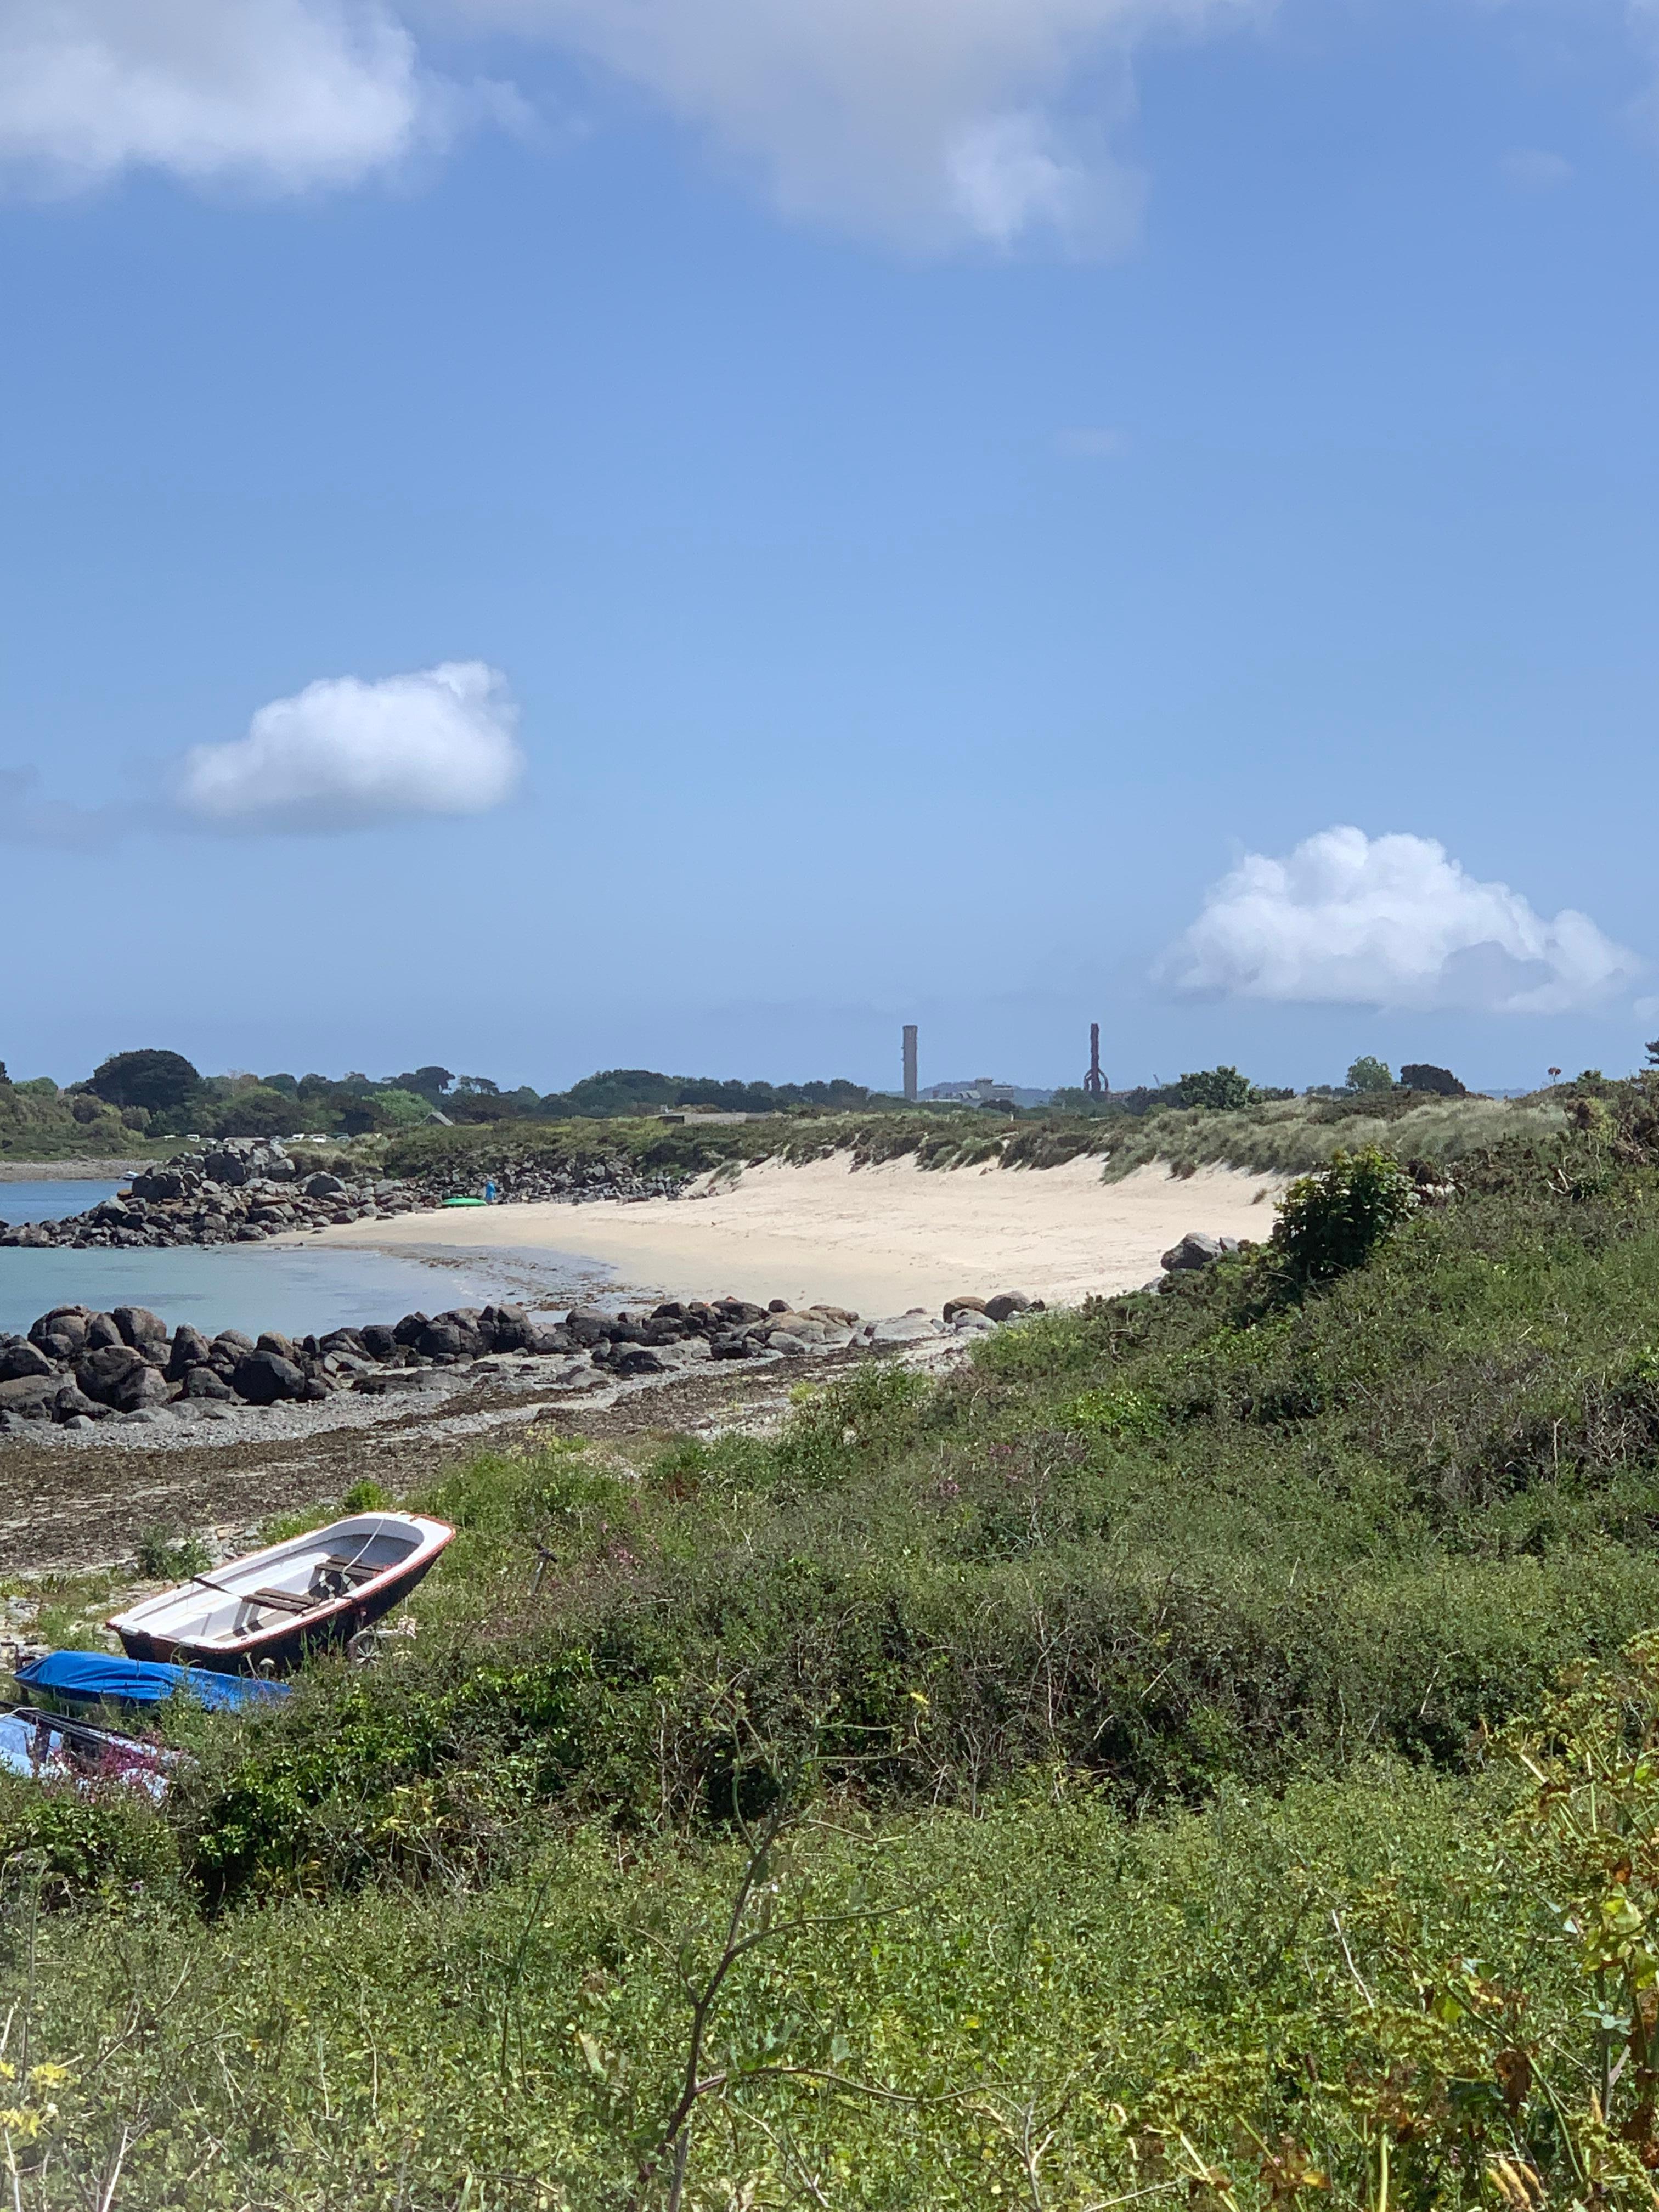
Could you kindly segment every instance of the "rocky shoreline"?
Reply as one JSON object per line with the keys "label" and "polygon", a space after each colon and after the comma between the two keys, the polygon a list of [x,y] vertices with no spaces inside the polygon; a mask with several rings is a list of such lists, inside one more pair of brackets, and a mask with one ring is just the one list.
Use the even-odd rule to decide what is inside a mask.
{"label": "rocky shoreline", "polygon": [[[180,1153],[133,1175],[128,1188],[80,1215],[11,1227],[0,1221],[0,1248],[147,1249],[250,1243],[349,1223],[437,1209],[452,1194],[453,1184],[435,1178],[398,1179],[311,1168],[276,1139],[231,1139]],[[635,1200],[678,1195],[692,1178],[685,1175],[641,1176],[620,1159],[571,1169],[522,1166],[501,1170],[496,1195],[503,1202]]]}
{"label": "rocky shoreline", "polygon": [[210,1338],[186,1323],[172,1330],[149,1309],[122,1305],[107,1313],[62,1305],[39,1317],[26,1335],[0,1336],[0,1436],[35,1432],[42,1423],[87,1432],[103,1423],[150,1424],[193,1417],[220,1418],[230,1407],[317,1407],[342,1391],[380,1398],[423,1388],[436,1370],[501,1371],[503,1360],[548,1386],[577,1389],[665,1374],[696,1362],[766,1359],[969,1340],[1037,1308],[1020,1293],[951,1300],[938,1321],[921,1310],[872,1322],[832,1305],[793,1310],[781,1298],[764,1307],[736,1299],[665,1303],[641,1315],[577,1305],[560,1321],[543,1321],[511,1304],[408,1315],[394,1324],[346,1328],[296,1340],[270,1331],[254,1340],[231,1329]]}

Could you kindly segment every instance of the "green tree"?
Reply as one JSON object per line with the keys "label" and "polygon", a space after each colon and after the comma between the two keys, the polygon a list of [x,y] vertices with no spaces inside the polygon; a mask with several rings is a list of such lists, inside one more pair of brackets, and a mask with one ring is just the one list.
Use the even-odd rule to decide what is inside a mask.
{"label": "green tree", "polygon": [[1223,1065],[1209,1070],[1182,1073],[1177,1085],[1182,1104],[1216,1110],[1233,1110],[1250,1105],[1255,1095],[1251,1083],[1233,1066]]}
{"label": "green tree", "polygon": [[86,1086],[94,1095],[116,1108],[139,1107],[149,1111],[163,1111],[184,1104],[200,1087],[202,1079],[196,1067],[182,1055],[167,1049],[141,1049],[117,1054],[100,1064]]}
{"label": "green tree", "polygon": [[433,1109],[431,1102],[408,1089],[393,1086],[374,1093],[374,1103],[383,1111],[392,1127],[401,1127],[422,1126],[429,1121]]}
{"label": "green tree", "polygon": [[1361,1055],[1352,1063],[1346,1073],[1346,1083],[1350,1089],[1363,1093],[1387,1091],[1392,1090],[1394,1079],[1388,1064],[1373,1055]]}
{"label": "green tree", "polygon": [[212,1117],[213,1133],[223,1137],[283,1137],[294,1134],[305,1127],[305,1109],[297,1099],[258,1084],[239,1091],[216,1110]]}
{"label": "green tree", "polygon": [[1399,1080],[1408,1089],[1447,1097],[1460,1097],[1468,1096],[1466,1086],[1449,1070],[1433,1064],[1414,1063],[1402,1066]]}

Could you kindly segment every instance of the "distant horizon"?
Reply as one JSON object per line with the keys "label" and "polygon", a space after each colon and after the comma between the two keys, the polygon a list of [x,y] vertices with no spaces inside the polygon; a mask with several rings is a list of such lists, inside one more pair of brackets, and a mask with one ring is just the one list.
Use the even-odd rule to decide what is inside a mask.
{"label": "distant horizon", "polygon": [[[714,1067],[673,1067],[641,1061],[598,1064],[550,1084],[522,1075],[517,1083],[487,1068],[455,1069],[455,1079],[488,1079],[505,1094],[526,1086],[543,1097],[561,1095],[579,1082],[603,1073],[644,1071],[678,1082],[716,1081],[781,1085],[838,1081],[852,1082],[883,1097],[902,1097],[902,1078],[884,1081],[842,1069],[736,1073]],[[1285,1087],[1298,1092],[1343,1085],[1346,1068],[1293,1082],[1265,1067],[1244,1065],[1222,1057],[1195,1060],[1183,1068],[1115,1079],[1106,1071],[1109,1094],[1164,1087],[1197,1068],[1234,1065],[1258,1088]],[[322,1069],[313,1063],[281,1068],[272,1063],[257,1068],[209,1068],[185,1053],[206,1080],[261,1079],[278,1074],[299,1079],[314,1072],[337,1084],[359,1073],[370,1083],[382,1085],[393,1080],[393,1070],[380,1074],[367,1069]],[[1431,1060],[1426,1054],[1413,1054],[1388,1063],[1397,1079],[1401,1066],[1419,1063],[1447,1066],[1470,1091],[1494,1097],[1523,1096],[1548,1087],[1551,1079],[1547,1068],[1532,1081],[1498,1083],[1480,1080],[1455,1060]],[[1003,1072],[989,1079],[1000,1089],[1053,1092],[1082,1088],[1081,1069],[1067,1079],[1033,1082]],[[63,1091],[86,1081],[109,1054],[102,1054],[82,1072],[65,1078],[46,1070],[21,1073],[0,1055],[14,1085],[51,1079]],[[925,1094],[943,1085],[970,1086],[983,1079],[979,1074],[933,1077],[919,1084],[919,1103],[934,1103]],[[1641,1072],[1639,1060],[1629,1067],[1602,1067],[1599,1072],[1612,1079]],[[1587,1070],[1563,1066],[1559,1080],[1569,1082]],[[412,1055],[405,1065],[448,1064]]]}

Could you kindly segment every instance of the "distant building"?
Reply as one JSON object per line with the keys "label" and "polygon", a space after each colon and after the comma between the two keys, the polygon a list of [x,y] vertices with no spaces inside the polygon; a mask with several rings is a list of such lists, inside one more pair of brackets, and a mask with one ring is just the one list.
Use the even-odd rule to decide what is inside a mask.
{"label": "distant building", "polygon": [[935,1103],[950,1103],[977,1106],[996,1102],[1023,1107],[1047,1105],[1052,1100],[1053,1091],[1012,1085],[988,1075],[969,1079],[936,1084],[920,1093],[922,1100]]}

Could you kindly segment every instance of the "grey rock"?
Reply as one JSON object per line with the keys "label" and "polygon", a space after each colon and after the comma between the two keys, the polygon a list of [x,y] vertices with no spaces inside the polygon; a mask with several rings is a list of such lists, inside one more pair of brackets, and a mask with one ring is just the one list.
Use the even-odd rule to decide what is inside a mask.
{"label": "grey rock", "polygon": [[123,1305],[113,1310],[112,1316],[124,1341],[136,1348],[152,1344],[166,1345],[167,1336],[167,1326],[155,1313],[148,1309]]}
{"label": "grey rock", "polygon": [[942,1318],[947,1323],[952,1322],[962,1312],[969,1311],[983,1315],[987,1312],[987,1303],[984,1299],[971,1295],[957,1297],[946,1301],[942,1309]]}
{"label": "grey rock", "polygon": [[478,1318],[478,1331],[487,1347],[496,1352],[506,1352],[526,1349],[527,1334],[532,1326],[525,1310],[519,1306],[490,1304],[482,1310]]}
{"label": "grey rock", "polygon": [[108,1416],[109,1409],[89,1398],[71,1382],[61,1386],[53,1401],[53,1418],[66,1425],[73,1422],[80,1422],[88,1426]]}
{"label": "grey rock", "polygon": [[76,1365],[74,1380],[88,1398],[114,1408],[119,1405],[119,1394],[140,1375],[148,1376],[151,1371],[138,1352],[123,1343],[89,1350]]}
{"label": "grey rock", "polygon": [[998,1325],[988,1315],[968,1309],[959,1309],[953,1316],[951,1326],[954,1332],[960,1335],[982,1335],[996,1333]]}
{"label": "grey rock", "polygon": [[1204,1232],[1188,1232],[1176,1244],[1163,1255],[1160,1264],[1166,1271],[1177,1272],[1200,1269],[1212,1265],[1222,1255],[1224,1248],[1220,1239]]}
{"label": "grey rock", "polygon": [[617,1325],[615,1317],[592,1307],[578,1307],[571,1310],[563,1326],[575,1343],[584,1347],[590,1347],[603,1338],[609,1339]]}
{"label": "grey rock", "polygon": [[56,1376],[22,1377],[0,1383],[0,1413],[9,1414],[21,1420],[35,1421],[50,1419],[56,1393],[61,1386]]}
{"label": "grey rock", "polygon": [[186,1188],[184,1176],[175,1169],[163,1166],[134,1176],[131,1188],[134,1196],[143,1200],[174,1201],[185,1197]]}
{"label": "grey rock", "polygon": [[257,1341],[256,1351],[268,1352],[291,1364],[297,1364],[298,1355],[292,1341],[284,1335],[276,1332],[262,1332]]}
{"label": "grey rock", "polygon": [[168,1379],[174,1382],[183,1381],[192,1369],[206,1365],[212,1355],[212,1345],[202,1332],[187,1324],[181,1324],[174,1333],[166,1371]]}
{"label": "grey rock", "polygon": [[233,1384],[237,1395],[248,1403],[262,1407],[302,1398],[307,1379],[297,1364],[269,1351],[256,1350],[245,1356],[234,1370]]}
{"label": "grey rock", "polygon": [[40,1346],[26,1339],[19,1338],[0,1347],[0,1382],[12,1382],[27,1378],[55,1376],[53,1362]]}
{"label": "grey rock", "polygon": [[1030,1309],[1032,1302],[1024,1295],[1015,1291],[999,1294],[986,1301],[982,1310],[992,1321],[1002,1322]]}
{"label": "grey rock", "polygon": [[804,1355],[812,1347],[810,1340],[788,1330],[781,1328],[771,1330],[765,1340],[771,1351],[787,1355]]}
{"label": "grey rock", "polygon": [[89,1316],[87,1326],[87,1345],[89,1351],[123,1346],[125,1341],[112,1316],[103,1312],[96,1312]]}
{"label": "grey rock", "polygon": [[526,1341],[522,1348],[526,1353],[538,1357],[569,1353],[578,1348],[575,1340],[563,1326],[532,1323],[527,1327]]}
{"label": "grey rock", "polygon": [[191,1368],[184,1377],[184,1395],[186,1400],[196,1401],[223,1401],[232,1400],[234,1395],[229,1383],[210,1365],[201,1364]]}
{"label": "grey rock", "polygon": [[[28,1330],[29,1340],[56,1358],[70,1358],[85,1346],[88,1324],[92,1316],[85,1307],[59,1307],[38,1318]],[[67,1351],[58,1348],[66,1343],[70,1348]]]}
{"label": "grey rock", "polygon": [[114,1388],[108,1400],[119,1413],[129,1413],[148,1407],[166,1406],[170,1395],[167,1383],[155,1369],[146,1364]]}
{"label": "grey rock", "polygon": [[674,1366],[696,1364],[708,1361],[712,1356],[708,1339],[693,1333],[672,1346],[659,1348],[659,1356],[667,1364]]}
{"label": "grey rock", "polygon": [[314,1200],[340,1195],[345,1190],[345,1185],[339,1177],[320,1171],[308,1178],[301,1187],[306,1196]]}
{"label": "grey rock", "polygon": [[933,1339],[941,1333],[940,1328],[924,1312],[918,1310],[872,1323],[868,1329],[869,1340],[875,1345],[901,1345]]}
{"label": "grey rock", "polygon": [[611,1372],[624,1377],[661,1373],[666,1371],[664,1361],[655,1350],[643,1345],[623,1344],[615,1347],[607,1364]]}

